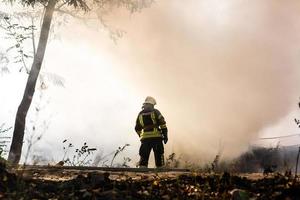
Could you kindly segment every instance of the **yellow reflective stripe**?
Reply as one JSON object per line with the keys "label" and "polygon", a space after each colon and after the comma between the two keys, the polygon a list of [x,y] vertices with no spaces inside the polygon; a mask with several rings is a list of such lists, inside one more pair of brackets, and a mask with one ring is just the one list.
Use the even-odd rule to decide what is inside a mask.
{"label": "yellow reflective stripe", "polygon": [[140,136],[141,139],[147,138],[158,137],[162,137],[160,132],[156,129],[155,131],[147,132],[142,131],[142,132]]}
{"label": "yellow reflective stripe", "polygon": [[163,129],[167,128],[166,124],[164,124],[159,126],[161,127],[159,128]]}
{"label": "yellow reflective stripe", "polygon": [[151,114],[151,117],[153,124],[156,124],[155,113],[153,111]]}
{"label": "yellow reflective stripe", "polygon": [[156,117],[155,112],[151,112],[147,113],[143,113],[139,115],[139,120],[140,124],[142,127],[143,128],[140,134],[140,139],[151,138],[158,138],[156,137],[161,138],[162,136],[160,130],[157,128],[159,127],[153,128],[153,131],[146,131],[145,133],[144,129],[145,125],[143,120],[143,116],[146,115],[150,115],[151,117],[151,119],[153,123],[153,125],[157,125],[157,121]]}
{"label": "yellow reflective stripe", "polygon": [[139,121],[141,126],[144,127],[143,116],[144,115],[139,115]]}
{"label": "yellow reflective stripe", "polygon": [[140,139],[153,138],[161,138],[161,135],[142,135],[140,138]]}

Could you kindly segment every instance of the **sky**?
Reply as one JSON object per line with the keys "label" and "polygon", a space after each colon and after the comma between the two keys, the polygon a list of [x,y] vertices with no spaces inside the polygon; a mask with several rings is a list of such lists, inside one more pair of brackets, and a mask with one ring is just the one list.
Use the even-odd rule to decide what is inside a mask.
{"label": "sky", "polygon": [[[27,122],[41,124],[41,131],[45,119],[48,127],[41,140],[36,143],[31,154],[41,155],[53,160],[59,160],[63,153],[62,140],[67,139],[79,147],[83,142],[102,150],[106,154],[113,152],[117,147],[130,144],[123,156],[128,156],[133,159],[132,166],[138,159],[138,151],[140,143],[134,129],[136,117],[146,96],[154,96],[158,102],[157,107],[166,119],[169,130],[169,142],[165,147],[167,155],[173,151],[182,157],[193,161],[202,163],[212,160],[215,155],[221,151],[223,158],[232,158],[247,150],[251,144],[266,145],[277,145],[277,140],[261,141],[257,138],[300,133],[293,120],[300,117],[298,111],[300,71],[299,63],[300,57],[300,3],[295,0],[284,1],[236,0],[223,1],[217,0],[191,0],[184,2],[177,0],[155,1],[152,6],[132,14],[123,9],[115,9],[104,18],[111,28],[118,28],[124,32],[123,36],[116,41],[111,40],[107,31],[93,22],[71,19],[62,26],[55,26],[46,52],[43,73],[56,74],[64,80],[64,88],[49,83],[43,93],[41,110],[37,118],[33,105]],[[16,110],[21,98],[26,78],[25,74],[13,70],[8,74],[0,75],[0,90],[2,94],[0,100],[1,115],[0,120],[12,127]],[[299,136],[280,140],[281,145],[299,145]],[[8,43],[5,38],[1,37],[0,50],[5,50]],[[36,106],[39,101],[39,89],[34,100]],[[61,16],[56,15],[56,22],[61,21]],[[6,7],[6,12],[12,8]],[[28,137],[32,131],[28,131]]]}

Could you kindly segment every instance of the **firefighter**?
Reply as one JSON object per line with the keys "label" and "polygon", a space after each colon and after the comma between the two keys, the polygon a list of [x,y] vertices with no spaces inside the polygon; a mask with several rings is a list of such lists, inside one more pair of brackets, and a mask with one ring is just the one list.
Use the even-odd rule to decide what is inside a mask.
{"label": "firefighter", "polygon": [[143,168],[148,167],[148,162],[151,150],[153,149],[154,153],[156,167],[160,167],[164,166],[164,147],[162,141],[165,145],[168,141],[168,131],[165,120],[160,111],[154,108],[156,104],[156,100],[152,97],[148,96],[142,106],[142,111],[138,115],[136,122],[135,130],[140,138],[141,144],[139,151],[140,159],[139,163],[139,167]]}

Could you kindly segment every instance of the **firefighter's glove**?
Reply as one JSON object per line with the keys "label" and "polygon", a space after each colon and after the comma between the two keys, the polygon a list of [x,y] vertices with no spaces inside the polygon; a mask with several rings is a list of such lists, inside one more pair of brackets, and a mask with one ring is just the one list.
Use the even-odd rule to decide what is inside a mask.
{"label": "firefighter's glove", "polygon": [[163,134],[163,139],[165,145],[168,141],[168,137],[167,134]]}
{"label": "firefighter's glove", "polygon": [[168,138],[166,137],[163,139],[165,145],[168,141]]}

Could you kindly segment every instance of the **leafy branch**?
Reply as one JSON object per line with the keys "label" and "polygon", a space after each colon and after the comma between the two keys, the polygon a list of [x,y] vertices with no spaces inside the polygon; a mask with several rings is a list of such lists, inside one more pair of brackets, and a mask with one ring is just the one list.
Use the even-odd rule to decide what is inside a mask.
{"label": "leafy branch", "polygon": [[[7,153],[6,152],[5,148],[7,147],[7,143],[9,143],[11,138],[9,137],[1,136],[0,139],[1,139],[0,142],[0,159],[3,155],[3,153]],[[5,133],[7,133],[10,129],[11,131],[12,127],[4,128],[5,127],[5,123],[2,123],[0,126],[0,134]]]}
{"label": "leafy branch", "polygon": [[[26,59],[32,59],[33,55],[24,51],[24,42],[30,39],[33,40],[33,44],[34,42],[34,38],[32,37],[34,34],[35,27],[32,22],[32,24],[28,26],[24,26],[17,23],[13,22],[12,18],[7,15],[0,19],[0,28],[6,31],[7,35],[6,39],[12,39],[14,42],[14,44],[8,48],[7,47],[6,53],[8,53],[13,50],[16,50],[18,56],[14,56],[14,63],[22,63],[23,66],[18,70],[21,71],[24,67],[26,71],[26,73],[30,73],[26,63]],[[35,53],[35,46],[34,48],[33,47]]]}

